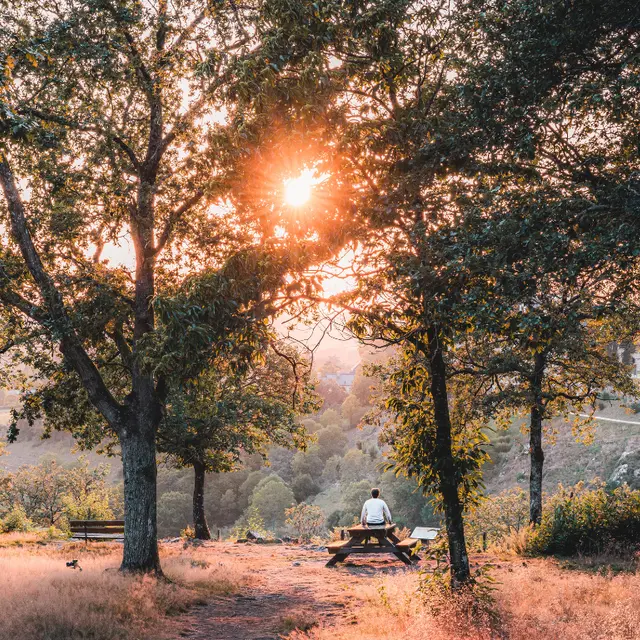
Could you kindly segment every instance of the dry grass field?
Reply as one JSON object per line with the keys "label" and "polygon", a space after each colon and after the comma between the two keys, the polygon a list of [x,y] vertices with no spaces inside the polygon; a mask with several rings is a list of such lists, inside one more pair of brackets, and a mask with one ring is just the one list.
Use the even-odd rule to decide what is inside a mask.
{"label": "dry grass field", "polygon": [[[584,561],[569,568],[554,560],[531,560],[507,554],[473,556],[474,567],[487,563],[494,564],[493,614],[478,613],[465,598],[453,601],[434,598],[428,604],[417,592],[419,573],[385,557],[354,558],[353,562],[326,570],[327,552],[293,546],[242,545],[213,542],[199,549],[177,543],[163,545],[162,560],[167,580],[122,575],[117,571],[122,547],[116,544],[39,543],[35,535],[0,536],[0,580],[3,596],[3,614],[0,618],[0,640],[136,640],[189,638],[193,640],[242,640],[290,638],[297,640],[479,640],[501,639],[626,640],[640,639],[640,574],[631,570],[615,574]],[[77,559],[83,571],[67,568],[66,561]]]}
{"label": "dry grass field", "polygon": [[[22,541],[15,535],[0,538],[0,582],[2,586],[3,614],[0,618],[0,640],[122,640],[173,637],[166,625],[166,617],[184,613],[192,605],[204,602],[214,594],[229,594],[249,585],[249,576],[238,569],[236,564],[221,562],[197,550],[183,552],[180,547],[163,550],[163,564],[167,580],[144,577],[123,576],[118,571],[122,548],[119,544],[95,544],[85,548],[85,543],[33,544],[33,535]],[[68,568],[65,562],[76,559],[82,570]]]}
{"label": "dry grass field", "polygon": [[640,638],[640,574],[603,575],[559,568],[555,562],[543,560],[528,561],[512,558],[497,562],[494,598],[497,621],[493,622],[483,615],[472,617],[468,601],[441,603],[437,614],[416,595],[417,577],[415,573],[406,573],[379,578],[360,591],[361,601],[352,611],[352,617],[341,624],[313,629],[305,633],[294,633],[295,639],[326,640],[425,640],[491,640],[495,638],[507,638],[511,640],[527,640],[531,638],[554,640],[634,640]]}

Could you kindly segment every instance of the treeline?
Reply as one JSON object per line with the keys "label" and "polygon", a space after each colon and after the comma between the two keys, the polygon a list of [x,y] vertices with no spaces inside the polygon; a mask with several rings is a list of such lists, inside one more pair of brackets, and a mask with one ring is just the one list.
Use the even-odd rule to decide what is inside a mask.
{"label": "treeline", "polygon": [[70,519],[112,519],[122,517],[122,488],[113,486],[108,482],[109,468],[106,464],[91,469],[87,460],[80,459],[73,465],[62,465],[52,459],[46,459],[36,465],[24,465],[14,472],[0,472],[0,526],[3,531],[27,531],[35,527],[52,527],[61,531],[68,531]]}

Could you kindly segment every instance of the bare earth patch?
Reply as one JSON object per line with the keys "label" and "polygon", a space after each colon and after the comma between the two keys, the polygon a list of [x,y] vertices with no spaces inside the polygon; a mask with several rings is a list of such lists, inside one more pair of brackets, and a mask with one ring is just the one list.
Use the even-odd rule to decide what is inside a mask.
{"label": "bare earth patch", "polygon": [[[175,637],[196,640],[274,640],[297,629],[327,628],[353,622],[355,618],[352,610],[358,606],[363,592],[382,576],[406,573],[401,562],[383,557],[358,559],[334,569],[324,568],[329,556],[324,552],[283,545],[242,545],[226,543],[212,544],[211,553],[240,565],[253,578],[251,587],[238,594],[213,599],[210,604],[193,611],[184,618],[184,626]],[[416,575],[413,569],[406,570]]]}

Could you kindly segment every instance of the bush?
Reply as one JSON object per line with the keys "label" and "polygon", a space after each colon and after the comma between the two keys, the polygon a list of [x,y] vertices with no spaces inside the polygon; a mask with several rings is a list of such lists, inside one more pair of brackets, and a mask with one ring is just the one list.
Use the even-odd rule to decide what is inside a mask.
{"label": "bush", "polygon": [[466,518],[466,531],[468,539],[475,548],[481,548],[483,532],[487,534],[487,540],[491,545],[502,540],[513,532],[518,532],[529,525],[529,500],[528,493],[520,488],[514,488],[482,499]]}
{"label": "bush", "polygon": [[66,539],[71,536],[71,532],[63,530],[55,526],[50,526],[41,534],[43,539],[43,540],[50,541]]}
{"label": "bush", "polygon": [[633,402],[629,405],[629,409],[635,414],[640,413],[640,402]]}
{"label": "bush", "polygon": [[321,509],[318,507],[302,503],[286,510],[286,523],[294,528],[299,539],[304,542],[308,542],[313,537],[319,535],[324,524],[325,519]]}
{"label": "bush", "polygon": [[612,547],[627,548],[640,543],[640,491],[632,490],[626,485],[608,491],[603,484],[595,489],[587,489],[582,482],[570,489],[566,489],[560,486],[559,491],[548,500],[541,525],[534,530],[528,541],[528,553],[567,556],[578,554],[591,554],[600,553]]}
{"label": "bush", "polygon": [[255,507],[249,507],[243,515],[235,524],[230,533],[230,540],[244,539],[248,531],[250,531],[266,539],[270,539],[274,537],[272,532],[266,529],[263,519]]}
{"label": "bush", "polygon": [[1,528],[3,532],[27,532],[33,530],[35,524],[28,518],[24,509],[21,505],[16,505],[0,522]]}

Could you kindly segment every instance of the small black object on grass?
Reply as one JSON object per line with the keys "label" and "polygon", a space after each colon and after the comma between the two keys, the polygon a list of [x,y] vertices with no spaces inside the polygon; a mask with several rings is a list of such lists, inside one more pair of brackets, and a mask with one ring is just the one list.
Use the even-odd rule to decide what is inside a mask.
{"label": "small black object on grass", "polygon": [[82,569],[80,565],[78,564],[78,560],[74,560],[66,562],[66,566],[73,569],[79,569],[81,572],[82,570]]}

